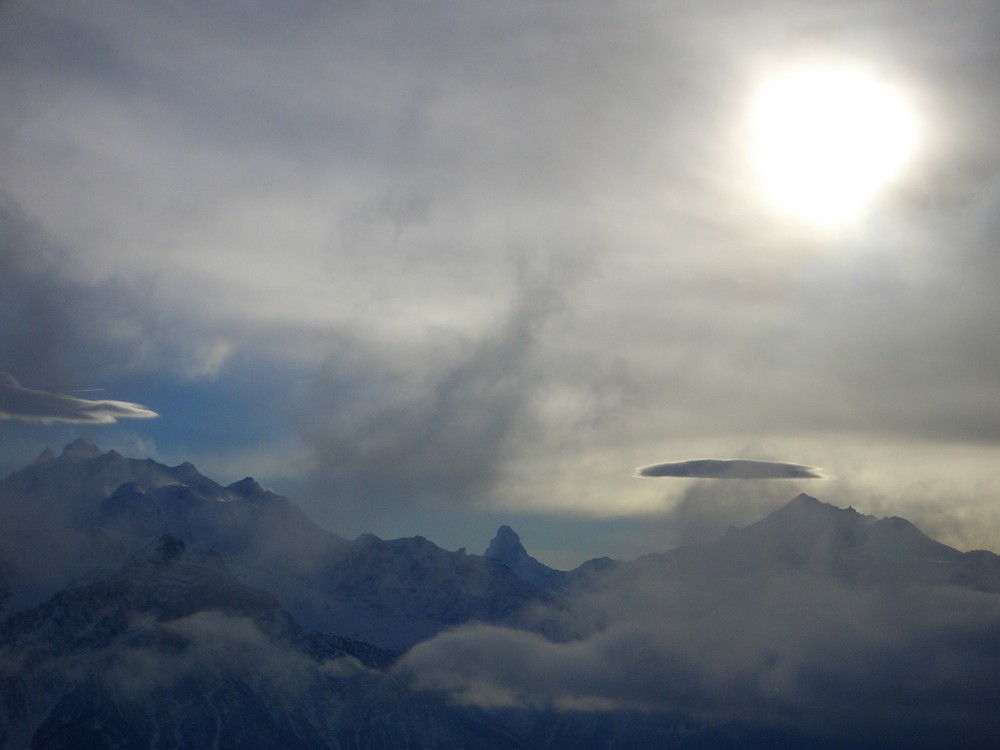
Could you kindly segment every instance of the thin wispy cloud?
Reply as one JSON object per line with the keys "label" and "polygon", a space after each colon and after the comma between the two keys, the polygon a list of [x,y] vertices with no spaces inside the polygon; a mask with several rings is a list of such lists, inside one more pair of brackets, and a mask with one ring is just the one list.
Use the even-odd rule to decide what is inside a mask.
{"label": "thin wispy cloud", "polygon": [[824,479],[829,477],[818,467],[793,463],[758,460],[736,459],[695,459],[682,461],[661,463],[640,467],[636,470],[636,477],[651,478],[669,477],[675,478],[724,479],[759,480],[764,479]]}
{"label": "thin wispy cloud", "polygon": [[68,395],[22,387],[10,374],[0,372],[0,420],[16,420],[25,422],[46,424],[59,423],[94,424],[112,424],[121,419],[146,419],[158,417],[157,413],[140,404],[124,401],[83,399]]}

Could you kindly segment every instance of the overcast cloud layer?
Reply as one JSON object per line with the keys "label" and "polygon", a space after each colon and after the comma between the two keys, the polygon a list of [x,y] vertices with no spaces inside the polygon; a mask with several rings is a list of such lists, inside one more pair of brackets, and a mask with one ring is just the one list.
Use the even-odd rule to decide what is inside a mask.
{"label": "overcast cloud layer", "polygon": [[[994,463],[1000,434],[1000,295],[999,212],[1000,8],[991,3],[851,2],[679,3],[293,2],[272,11],[243,3],[109,2],[5,3],[0,18],[0,369],[41,392],[109,387],[109,396],[146,403],[162,417],[89,436],[106,448],[141,445],[171,463],[191,459],[224,482],[250,473],[297,498],[338,533],[425,534],[448,546],[466,544],[455,510],[606,516],[671,513],[689,494],[684,482],[635,482],[631,469],[673,455],[705,455],[822,467],[838,479],[823,486],[821,499],[909,517],[960,546],[1000,548]],[[831,231],[791,220],[769,208],[750,169],[745,120],[751,90],[765,76],[816,57],[860,66],[901,87],[923,117],[922,150],[908,175],[859,222]],[[51,438],[36,427],[5,421],[0,440],[8,470]]]}

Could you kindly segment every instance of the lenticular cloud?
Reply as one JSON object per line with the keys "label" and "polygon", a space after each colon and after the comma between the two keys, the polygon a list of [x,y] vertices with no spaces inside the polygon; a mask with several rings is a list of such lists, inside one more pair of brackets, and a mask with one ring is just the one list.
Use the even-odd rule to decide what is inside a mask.
{"label": "lenticular cloud", "polygon": [[7,373],[0,373],[0,419],[46,424],[55,423],[111,424],[122,418],[156,418],[157,413],[139,404],[129,402],[109,400],[89,400],[52,392],[25,388]]}
{"label": "lenticular cloud", "polygon": [[735,459],[697,459],[656,464],[640,467],[636,471],[636,477],[662,477],[716,479],[823,479],[828,477],[817,467],[792,463],[768,461]]}

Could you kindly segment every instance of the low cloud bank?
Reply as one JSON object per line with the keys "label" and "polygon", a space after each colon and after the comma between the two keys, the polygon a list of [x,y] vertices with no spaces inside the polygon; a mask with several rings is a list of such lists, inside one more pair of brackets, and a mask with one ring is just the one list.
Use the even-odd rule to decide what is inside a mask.
{"label": "low cloud bank", "polygon": [[574,622],[590,621],[594,625],[571,640],[554,641],[534,633],[476,624],[442,634],[413,648],[395,667],[415,688],[445,694],[456,703],[491,708],[516,707],[578,711],[635,710],[784,728],[851,743],[867,737],[878,746],[933,746],[949,734],[975,742],[994,735],[995,670],[1000,668],[996,647],[1000,615],[996,598],[971,591],[916,589],[886,597],[815,576],[777,573],[753,579],[728,580],[702,576],[666,576],[654,563],[628,587],[613,580],[575,604]]}
{"label": "low cloud bank", "polygon": [[734,459],[695,459],[685,461],[661,463],[640,467],[636,470],[636,477],[665,477],[715,479],[823,479],[828,478],[819,467],[791,463],[756,460]]}
{"label": "low cloud bank", "polygon": [[114,424],[118,419],[131,418],[147,419],[158,417],[157,413],[140,404],[113,400],[89,400],[52,392],[25,388],[8,374],[0,372],[0,419],[47,424],[58,423],[97,424]]}

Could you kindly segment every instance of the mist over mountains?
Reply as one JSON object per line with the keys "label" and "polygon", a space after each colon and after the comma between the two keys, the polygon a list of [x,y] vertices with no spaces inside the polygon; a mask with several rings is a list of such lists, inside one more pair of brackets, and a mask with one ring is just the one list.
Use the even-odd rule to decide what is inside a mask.
{"label": "mist over mountains", "polygon": [[388,541],[368,534],[349,541],[313,523],[294,503],[261,487],[250,478],[222,487],[188,463],[173,467],[125,457],[78,441],[0,480],[0,739],[2,747],[278,747],[301,748],[993,747],[1000,739],[1000,558],[988,551],[960,552],[930,539],[903,518],[878,519],[800,495],[765,519],[712,541],[626,561],[595,559],[571,571],[555,571],[530,556],[514,530],[503,525],[482,555],[448,551],[419,536]]}

